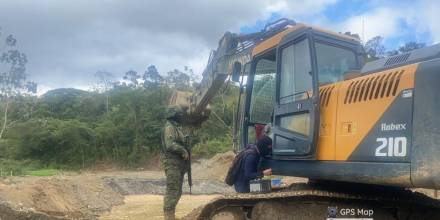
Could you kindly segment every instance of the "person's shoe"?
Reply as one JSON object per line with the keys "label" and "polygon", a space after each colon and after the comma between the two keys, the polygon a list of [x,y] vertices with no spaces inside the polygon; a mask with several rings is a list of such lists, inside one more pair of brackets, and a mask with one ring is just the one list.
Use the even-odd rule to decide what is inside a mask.
{"label": "person's shoe", "polygon": [[176,220],[175,217],[175,212],[173,211],[165,211],[164,214],[164,220]]}

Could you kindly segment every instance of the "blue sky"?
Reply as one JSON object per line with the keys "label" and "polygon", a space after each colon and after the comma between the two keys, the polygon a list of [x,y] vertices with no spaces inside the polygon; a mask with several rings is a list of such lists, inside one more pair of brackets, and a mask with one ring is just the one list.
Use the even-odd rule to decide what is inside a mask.
{"label": "blue sky", "polygon": [[368,27],[372,25],[383,25],[374,21],[371,25],[369,17],[382,10],[395,10],[395,13],[383,19],[395,20],[393,27],[397,33],[381,35],[380,31],[376,34],[384,37],[384,44],[387,50],[396,49],[406,42],[412,41],[425,43],[429,45],[434,43],[433,34],[425,28],[418,27],[419,25],[424,26],[413,21],[423,22],[423,19],[415,18],[413,14],[406,14],[409,10],[404,9],[417,5],[418,13],[424,13],[423,8],[431,6],[420,0],[420,2],[407,0],[375,1],[362,1],[358,0],[344,1],[339,0],[329,4],[321,10],[317,16],[311,11],[312,17],[307,13],[300,14],[299,16],[291,16],[287,13],[279,12],[273,12],[264,19],[259,19],[253,24],[240,27],[240,33],[248,33],[260,30],[264,27],[266,23],[285,17],[292,19],[298,22],[308,23],[318,25],[328,29],[335,29],[341,32],[350,31],[358,34],[362,37],[362,31],[352,30],[343,24],[352,19],[358,17],[361,22],[357,22],[358,29],[362,29],[362,25],[364,25],[364,41],[368,40],[369,32]]}

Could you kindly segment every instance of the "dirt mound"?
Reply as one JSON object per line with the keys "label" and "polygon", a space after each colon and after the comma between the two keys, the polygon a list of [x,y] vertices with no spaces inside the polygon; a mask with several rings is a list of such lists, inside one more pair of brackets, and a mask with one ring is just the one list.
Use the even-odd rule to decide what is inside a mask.
{"label": "dirt mound", "polygon": [[[123,178],[107,177],[103,179],[108,186],[109,186],[115,191],[125,196],[130,195],[148,194],[159,195],[164,195],[165,193],[166,180],[164,179],[135,178]],[[221,194],[234,192],[232,188],[221,182],[214,180],[199,180],[193,179],[192,195],[200,195]],[[188,195],[189,191],[189,187],[185,178],[183,188],[183,193]]]}
{"label": "dirt mound", "polygon": [[[163,195],[165,191],[165,177],[163,171],[118,171],[96,172],[90,170],[79,174],[70,175],[66,173],[48,177],[6,177],[0,178],[0,219],[96,219],[102,214],[111,210],[113,206],[118,206],[124,203],[124,197],[141,194]],[[197,195],[213,195],[230,193],[234,190],[222,182],[235,155],[231,152],[226,153],[219,154],[211,158],[198,161],[193,164],[193,183],[192,194]],[[189,189],[185,175],[185,183],[183,187],[184,194],[188,194]]]}
{"label": "dirt mound", "polygon": [[[8,177],[0,178],[0,219],[95,219],[102,214],[111,210],[113,206],[118,206],[124,203],[124,197],[138,194],[163,195],[165,191],[165,179],[163,171],[118,171],[114,172],[106,172],[92,173],[88,172],[74,175],[60,175],[49,177]],[[219,181],[206,179],[202,180],[194,178],[192,192],[197,195],[216,194],[221,194],[231,192],[232,188]],[[185,195],[190,191],[185,178],[185,183],[183,189]]]}
{"label": "dirt mound", "polygon": [[223,182],[229,168],[235,156],[235,154],[231,151],[225,152],[227,153],[218,154],[213,157],[209,159],[203,159],[194,163],[192,166],[192,174],[195,179],[206,179],[217,180]]}
{"label": "dirt mound", "polygon": [[96,177],[88,175],[83,175],[79,178],[75,178],[70,176],[57,176],[44,178],[30,177],[11,177],[6,179],[0,180],[0,199],[18,207],[27,207],[54,217],[62,217],[80,219],[91,219],[95,218],[104,211],[109,211],[111,207],[123,203],[123,196],[105,186],[103,182],[96,179]]}
{"label": "dirt mound", "polygon": [[50,216],[44,213],[38,212],[31,208],[18,207],[14,207],[14,206],[5,202],[0,202],[0,219],[5,220],[56,220],[67,219],[63,217],[60,217]]}

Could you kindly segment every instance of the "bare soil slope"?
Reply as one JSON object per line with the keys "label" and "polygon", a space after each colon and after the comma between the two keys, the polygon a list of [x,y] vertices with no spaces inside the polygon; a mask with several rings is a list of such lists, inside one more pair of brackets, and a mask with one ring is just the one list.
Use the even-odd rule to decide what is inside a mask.
{"label": "bare soil slope", "polygon": [[194,177],[198,179],[206,179],[217,180],[223,182],[229,168],[235,156],[235,154],[231,151],[222,154],[218,154],[211,158],[198,161],[193,163],[192,168],[192,172]]}
{"label": "bare soil slope", "polygon": [[[104,213],[109,213],[113,207],[125,204],[130,204],[134,207],[122,207],[122,210],[136,207],[143,202],[154,204],[160,208],[165,188],[165,178],[162,171],[124,171],[98,172],[84,172],[80,174],[60,175],[48,177],[33,177],[29,176],[19,177],[0,177],[0,212],[5,213],[0,219],[52,219],[95,219]],[[201,160],[193,164],[193,194],[198,196],[191,196],[183,200],[182,213],[187,213],[193,208],[205,203],[216,195],[232,192],[232,188],[225,185],[222,181],[233,158],[233,153],[229,152],[214,157],[208,160]],[[188,193],[189,189],[185,179],[184,193]],[[132,195],[148,194],[148,197],[131,197]],[[187,200],[189,205],[184,205]]]}

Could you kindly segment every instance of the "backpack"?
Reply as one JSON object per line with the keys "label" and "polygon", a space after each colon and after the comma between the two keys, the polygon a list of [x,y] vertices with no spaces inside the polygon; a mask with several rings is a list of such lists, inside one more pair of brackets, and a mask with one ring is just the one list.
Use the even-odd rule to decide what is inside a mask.
{"label": "backpack", "polygon": [[234,159],[228,171],[224,181],[227,184],[230,186],[234,185],[235,182],[240,172],[240,168],[241,168],[245,158],[248,155],[254,151],[254,148],[249,146],[247,148],[237,154]]}

